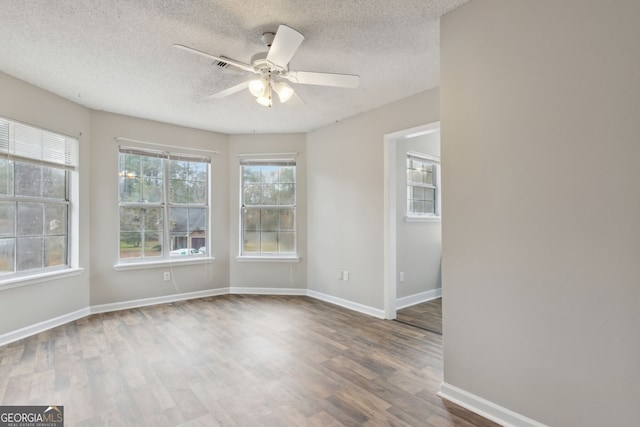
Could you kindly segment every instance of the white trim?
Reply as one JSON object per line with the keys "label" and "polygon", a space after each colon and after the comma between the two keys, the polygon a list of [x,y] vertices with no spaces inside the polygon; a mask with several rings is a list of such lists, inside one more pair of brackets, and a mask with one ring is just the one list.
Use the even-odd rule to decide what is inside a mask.
{"label": "white trim", "polygon": [[303,296],[307,296],[307,290],[299,288],[272,288],[250,287],[232,287],[228,290],[230,294],[262,295],[284,295]]}
{"label": "white trim", "polygon": [[296,263],[300,261],[300,257],[296,256],[245,256],[241,255],[236,257],[236,261],[243,262],[287,262]]}
{"label": "white trim", "polygon": [[385,311],[372,307],[364,305],[330,295],[310,290],[307,290],[307,295],[313,298],[326,302],[340,306],[381,319],[385,319]]}
{"label": "white trim", "polygon": [[13,276],[12,278],[0,281],[0,291],[33,284],[58,280],[79,275],[85,270],[82,268],[67,268],[64,269],[22,276]]}
{"label": "white trim", "polygon": [[384,268],[384,319],[396,319],[397,265],[397,222],[396,165],[397,149],[395,144],[399,141],[440,131],[440,121],[391,133],[385,134],[383,140],[384,162]]}
{"label": "white trim", "polygon": [[497,423],[505,427],[548,427],[541,423],[496,404],[473,394],[442,381],[440,391],[436,394],[440,397],[463,407],[473,412]]}
{"label": "white trim", "polygon": [[407,223],[422,223],[441,222],[442,220],[441,216],[405,216],[403,220]]}
{"label": "white trim", "polygon": [[85,317],[90,315],[181,301],[193,299],[231,294],[262,295],[280,295],[307,296],[381,319],[384,319],[384,311],[379,309],[367,306],[329,295],[301,288],[271,288],[249,287],[233,287],[228,287],[154,297],[120,302],[103,304],[90,306],[64,315],[0,335],[0,346],[4,345]]}
{"label": "white trim", "polygon": [[194,257],[170,259],[163,258],[162,260],[142,262],[119,263],[114,265],[113,268],[117,271],[129,270],[146,269],[162,267],[176,267],[186,265],[203,264],[216,262],[214,257],[204,257],[192,256]]}
{"label": "white trim", "polygon": [[[239,153],[235,155],[238,157],[261,157],[268,158],[269,160],[283,160],[296,159],[299,152],[286,152],[284,153]],[[283,159],[280,158],[284,157]]]}
{"label": "white trim", "polygon": [[439,288],[423,292],[405,297],[397,298],[396,303],[396,307],[398,310],[435,299],[442,297],[442,288]]}
{"label": "white trim", "polygon": [[0,335],[0,347],[5,345],[51,329],[65,324],[85,317],[90,314],[90,308],[87,307],[82,309],[44,321],[13,331]]}
{"label": "white trim", "polygon": [[145,141],[132,139],[124,137],[115,137],[114,139],[118,142],[124,141],[127,142],[160,147],[164,147],[174,149],[193,151],[210,153],[214,154],[218,154],[221,152],[214,150],[202,149],[171,145]]}
{"label": "white trim", "polygon": [[121,310],[168,303],[206,297],[224,295],[229,293],[229,288],[220,288],[186,293],[173,294],[157,297],[147,298],[114,303],[104,304],[91,306],[90,313],[93,314],[109,312]]}

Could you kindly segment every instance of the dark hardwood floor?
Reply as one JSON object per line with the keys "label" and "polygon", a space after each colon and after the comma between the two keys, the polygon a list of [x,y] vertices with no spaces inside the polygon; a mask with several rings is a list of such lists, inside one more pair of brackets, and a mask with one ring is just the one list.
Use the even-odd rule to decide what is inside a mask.
{"label": "dark hardwood floor", "polygon": [[380,320],[307,297],[227,295],[95,315],[61,326],[0,348],[0,404],[5,405],[64,405],[67,426],[345,426],[492,426],[496,424],[436,396],[442,377],[442,336],[396,322]]}
{"label": "dark hardwood floor", "polygon": [[397,311],[396,316],[396,320],[400,322],[442,335],[442,297],[429,301],[411,306]]}

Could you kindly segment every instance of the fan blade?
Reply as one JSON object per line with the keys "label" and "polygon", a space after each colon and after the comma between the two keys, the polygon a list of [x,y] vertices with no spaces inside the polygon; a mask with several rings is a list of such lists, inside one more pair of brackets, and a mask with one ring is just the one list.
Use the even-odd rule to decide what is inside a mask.
{"label": "fan blade", "polygon": [[214,94],[209,97],[214,98],[218,99],[225,97],[241,91],[249,87],[249,85],[250,81],[246,81]]}
{"label": "fan blade", "polygon": [[327,73],[316,72],[292,71],[287,74],[285,78],[294,83],[313,85],[328,86],[348,88],[358,88],[360,80],[359,76],[354,75]]}
{"label": "fan blade", "polygon": [[243,63],[229,58],[215,56],[199,50],[182,45],[178,44],[174,44],[173,46],[182,50],[200,55],[214,60],[220,62],[226,63],[230,65],[252,73],[256,73],[252,66]]}
{"label": "fan blade", "polygon": [[297,31],[285,25],[280,25],[268,53],[266,60],[278,67],[285,69],[293,56],[304,39],[303,35]]}

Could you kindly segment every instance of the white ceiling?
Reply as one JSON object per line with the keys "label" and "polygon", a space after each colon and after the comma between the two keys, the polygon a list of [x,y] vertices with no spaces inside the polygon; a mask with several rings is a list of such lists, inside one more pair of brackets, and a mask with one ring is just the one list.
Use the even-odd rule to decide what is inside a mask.
{"label": "white ceiling", "polygon": [[[0,17],[0,70],[90,108],[227,133],[305,132],[400,99],[439,85],[439,17],[467,0],[271,0],[3,0]],[[249,64],[252,54],[266,50],[259,37],[266,31],[275,32],[281,22],[304,34],[305,39],[289,64],[295,70],[357,74],[362,78],[358,90],[304,85],[292,85],[300,98],[268,108],[260,106],[247,90],[222,99],[212,99],[210,95],[246,80],[249,75],[212,65],[209,59],[174,48],[176,42],[219,56],[225,56]]]}

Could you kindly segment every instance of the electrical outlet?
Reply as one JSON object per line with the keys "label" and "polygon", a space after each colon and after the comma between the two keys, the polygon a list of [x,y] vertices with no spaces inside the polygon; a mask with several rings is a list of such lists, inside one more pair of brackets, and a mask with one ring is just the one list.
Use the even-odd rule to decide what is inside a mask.
{"label": "electrical outlet", "polygon": [[405,276],[404,277],[404,272],[400,272],[399,275],[399,280],[400,282],[404,282]]}
{"label": "electrical outlet", "polygon": [[343,280],[345,281],[349,281],[349,273],[348,271],[344,271],[342,274]]}
{"label": "electrical outlet", "polygon": [[164,272],[163,275],[163,280],[166,281],[170,281],[171,279],[171,273],[169,272]]}

